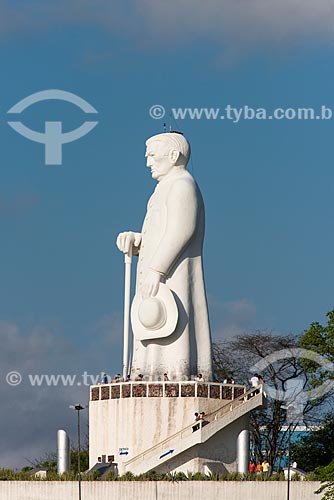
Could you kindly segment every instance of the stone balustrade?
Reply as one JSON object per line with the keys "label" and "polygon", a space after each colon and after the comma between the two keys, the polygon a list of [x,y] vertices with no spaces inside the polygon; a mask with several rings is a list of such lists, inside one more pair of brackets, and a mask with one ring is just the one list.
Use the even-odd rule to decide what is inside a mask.
{"label": "stone balustrade", "polygon": [[246,386],[238,384],[226,384],[213,382],[205,383],[193,381],[143,381],[135,382],[122,382],[118,383],[102,384],[91,386],[90,393],[90,401],[96,401],[114,399],[137,398],[149,397],[147,398],[165,397],[176,398],[180,397],[209,398],[213,399],[232,400],[237,398],[246,392]]}

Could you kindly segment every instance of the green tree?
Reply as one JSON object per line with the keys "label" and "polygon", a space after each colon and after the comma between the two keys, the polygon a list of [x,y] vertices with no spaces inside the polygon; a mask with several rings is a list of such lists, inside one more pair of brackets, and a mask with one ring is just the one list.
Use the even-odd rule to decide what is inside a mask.
{"label": "green tree", "polygon": [[[265,367],[261,374],[267,384],[281,395],[286,395],[289,384],[297,381],[304,392],[310,388],[309,375],[301,360],[292,355],[286,359],[282,359],[280,352],[292,350],[299,346],[299,337],[291,335],[275,335],[270,332],[257,331],[251,334],[238,336],[215,344],[213,348],[214,356],[214,369],[217,380],[222,381],[228,376],[233,376],[236,382],[249,385],[249,380],[253,374],[250,369],[259,361],[267,356],[277,352],[277,361],[270,363],[265,363]],[[254,452],[254,457],[256,461],[264,459],[264,450],[271,467],[278,466],[287,449],[288,434],[286,416],[285,401],[278,398],[268,398],[267,407],[250,412],[250,429]],[[302,409],[304,422],[313,423],[319,423],[319,407],[323,402],[320,400],[312,403],[306,402]],[[299,423],[295,422],[295,426]]]}
{"label": "green tree", "polygon": [[[26,471],[32,468],[44,469],[50,472],[57,472],[57,452],[49,452],[44,455],[38,459],[33,460],[29,460],[30,467],[24,467],[21,471]],[[89,453],[88,446],[86,445],[80,450],[80,464],[81,472],[85,472],[89,467]],[[78,472],[78,456],[77,449],[72,448],[70,452],[70,473],[77,474]]]}
{"label": "green tree", "polygon": [[308,359],[304,359],[303,364],[305,371],[309,373],[310,384],[312,388],[318,388],[319,392],[325,387],[325,391],[321,398],[323,405],[327,407],[327,414],[334,411],[333,399],[334,391],[334,310],[330,310],[326,315],[327,319],[327,324],[323,325],[318,322],[313,322],[300,338],[299,341],[300,346],[322,356],[324,363],[321,365]]}
{"label": "green tree", "polygon": [[[34,468],[39,469],[44,469],[48,472],[55,471],[57,470],[57,456],[56,452],[47,452],[39,458],[37,459],[29,460],[30,465],[29,468],[30,469]],[[27,471],[29,467],[25,467],[21,470],[23,471]]]}
{"label": "green tree", "polygon": [[[88,448],[85,448],[80,450],[80,466],[81,472],[84,472],[88,470],[89,466],[89,452]],[[78,473],[78,456],[77,449],[72,449],[70,455],[70,472],[72,472],[76,474]]]}
{"label": "green tree", "polygon": [[326,317],[328,318],[326,327],[322,325],[318,322],[311,323],[309,329],[305,330],[303,335],[300,340],[301,345],[306,348],[314,350],[327,357],[331,360],[334,360],[334,310],[327,312]]}
{"label": "green tree", "polygon": [[321,486],[315,493],[324,493],[324,494],[321,498],[321,500],[334,500],[334,481],[329,481]]}
{"label": "green tree", "polygon": [[[314,351],[322,356],[330,363],[334,363],[334,310],[327,312],[327,325],[323,326],[318,322],[313,322],[300,338],[299,342],[302,347],[309,350]],[[322,367],[311,361],[305,359],[304,363],[309,372],[313,374],[312,381],[314,386],[323,384],[325,380],[334,378],[334,371],[330,365],[328,371],[326,368]]]}
{"label": "green tree", "polygon": [[313,475],[314,479],[321,481],[325,481],[332,480],[334,476],[334,458],[328,465],[324,466],[320,466],[315,469]]}
{"label": "green tree", "polygon": [[[334,415],[332,414],[326,417],[320,429],[309,433],[301,438],[296,442],[292,443],[291,448],[293,457],[297,462],[300,468],[308,472],[312,471],[321,466],[327,466],[334,458]],[[320,475],[322,471],[318,471]]]}

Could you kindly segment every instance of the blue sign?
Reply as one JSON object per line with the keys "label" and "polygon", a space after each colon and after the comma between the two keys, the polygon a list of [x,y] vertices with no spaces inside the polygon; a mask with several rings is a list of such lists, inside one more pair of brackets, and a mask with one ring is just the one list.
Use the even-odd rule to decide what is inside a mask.
{"label": "blue sign", "polygon": [[172,449],[167,452],[163,454],[159,457],[161,459],[167,456],[168,455],[173,453],[175,451]]}

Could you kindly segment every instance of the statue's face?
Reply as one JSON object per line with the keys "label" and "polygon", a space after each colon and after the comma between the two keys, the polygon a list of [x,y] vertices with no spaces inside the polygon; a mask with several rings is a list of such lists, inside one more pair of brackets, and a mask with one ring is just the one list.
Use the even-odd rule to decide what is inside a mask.
{"label": "statue's face", "polygon": [[170,172],[174,165],[175,164],[171,157],[171,146],[162,141],[158,141],[153,141],[148,144],[145,156],[146,156],[147,160],[147,165],[151,170],[152,178],[159,181]]}

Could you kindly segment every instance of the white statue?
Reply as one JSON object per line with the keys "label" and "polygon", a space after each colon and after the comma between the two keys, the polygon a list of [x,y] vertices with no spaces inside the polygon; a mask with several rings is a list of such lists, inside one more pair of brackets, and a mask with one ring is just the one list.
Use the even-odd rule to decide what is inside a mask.
{"label": "white statue", "polygon": [[190,145],[182,134],[171,132],[152,136],[146,143],[147,166],[151,169],[152,176],[158,183],[147,205],[147,212],[141,233],[125,232],[119,234],[117,240],[118,249],[126,253],[132,248],[133,255],[138,255],[136,294],[132,307],[132,327],[134,334],[132,365],[132,372],[137,370],[155,381],[161,374],[168,373],[169,379],[180,380],[188,380],[194,375],[201,373],[206,381],[212,380],[212,367],[211,340],[202,264],[202,251],[204,232],[204,207],[202,197],[196,182],[186,168],[190,155]]}

